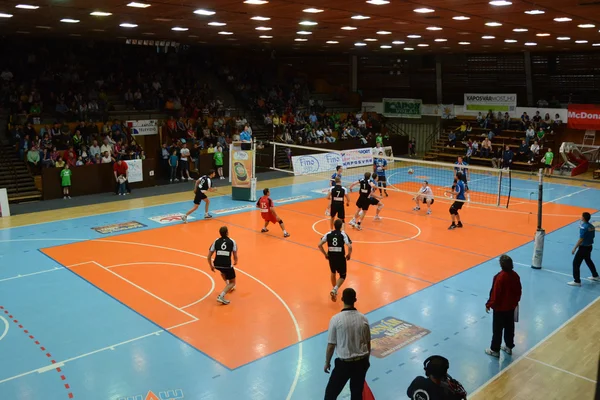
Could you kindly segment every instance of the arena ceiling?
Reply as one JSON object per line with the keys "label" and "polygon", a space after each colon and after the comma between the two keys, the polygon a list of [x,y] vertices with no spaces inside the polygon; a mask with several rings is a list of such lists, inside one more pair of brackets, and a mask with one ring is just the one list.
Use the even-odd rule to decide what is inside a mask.
{"label": "arena ceiling", "polygon": [[219,46],[240,46],[252,48],[268,45],[278,49],[304,48],[315,50],[366,52],[420,52],[449,53],[453,52],[578,50],[582,51],[600,49],[600,0],[545,0],[531,1],[509,0],[484,1],[466,0],[431,0],[411,1],[389,0],[245,0],[138,0],[137,4],[124,0],[24,0],[20,5],[18,0],[0,0],[0,32],[5,35],[76,37],[88,39],[140,40],[148,44],[166,40],[184,44],[203,44]]}

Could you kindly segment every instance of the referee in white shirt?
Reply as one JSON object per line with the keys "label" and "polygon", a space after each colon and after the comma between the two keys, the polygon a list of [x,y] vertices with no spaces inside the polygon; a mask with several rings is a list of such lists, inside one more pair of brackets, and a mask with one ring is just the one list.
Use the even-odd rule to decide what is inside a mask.
{"label": "referee in white shirt", "polygon": [[350,379],[351,400],[361,400],[367,371],[370,366],[369,360],[371,349],[371,337],[369,323],[366,317],[355,309],[354,305],[357,300],[355,289],[347,288],[343,291],[342,298],[344,306],[341,312],[331,318],[328,331],[328,344],[326,353],[325,372],[329,373],[331,366],[331,360],[335,351],[339,357],[335,359],[335,364],[325,391],[325,400],[336,400],[346,384]]}

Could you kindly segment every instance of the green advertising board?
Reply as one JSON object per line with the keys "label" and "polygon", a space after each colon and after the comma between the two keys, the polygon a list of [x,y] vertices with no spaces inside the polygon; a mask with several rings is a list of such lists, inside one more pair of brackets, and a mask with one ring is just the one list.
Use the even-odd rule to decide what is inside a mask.
{"label": "green advertising board", "polygon": [[383,98],[383,114],[385,117],[398,118],[421,118],[422,108],[422,100],[418,99],[401,99]]}

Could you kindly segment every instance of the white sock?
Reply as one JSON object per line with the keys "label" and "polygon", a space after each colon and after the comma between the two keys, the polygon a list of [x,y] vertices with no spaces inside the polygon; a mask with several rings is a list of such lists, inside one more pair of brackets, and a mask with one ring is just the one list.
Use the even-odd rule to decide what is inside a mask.
{"label": "white sock", "polygon": [[338,286],[337,285],[333,287],[333,290],[336,291],[338,290]]}
{"label": "white sock", "polygon": [[223,291],[224,292],[220,292],[222,293],[218,296],[222,298],[225,296],[225,292]]}

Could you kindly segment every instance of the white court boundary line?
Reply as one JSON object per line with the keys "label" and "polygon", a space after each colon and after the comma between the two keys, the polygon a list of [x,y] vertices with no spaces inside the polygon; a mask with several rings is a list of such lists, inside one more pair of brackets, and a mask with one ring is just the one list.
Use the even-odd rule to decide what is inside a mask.
{"label": "white court boundary line", "polygon": [[201,273],[208,277],[211,282],[211,288],[208,293],[198,300],[185,306],[179,307],[182,310],[188,308],[197,304],[204,300],[214,292],[215,286],[215,282],[213,278],[206,272],[202,270],[187,265],[171,263],[161,262],[135,262],[131,263],[118,264],[105,267],[109,269],[113,268],[134,266],[149,265],[163,265],[174,266],[182,268],[190,269],[197,272]]}
{"label": "white court boundary line", "polygon": [[[391,220],[404,223],[409,225],[417,229],[417,234],[410,237],[396,240],[386,241],[353,241],[352,243],[377,244],[383,244],[398,243],[408,241],[415,239],[420,236],[422,232],[420,228],[416,225],[409,222],[393,218],[387,217],[381,217],[382,220],[385,219]],[[323,238],[324,233],[319,232],[316,228],[317,224],[324,221],[330,221],[330,218],[325,218],[316,221],[312,226],[313,231]],[[374,218],[373,216],[369,216],[366,218]]]}
{"label": "white court boundary line", "polygon": [[59,270],[63,270],[65,269],[60,267],[56,267],[51,269],[43,270],[37,272],[25,274],[21,274],[11,277],[0,279],[0,282],[3,282],[18,279],[42,274]]}
{"label": "white court boundary line", "polygon": [[539,360],[528,357],[524,357],[524,358],[534,362],[548,367],[559,371],[573,376],[590,382],[595,384],[597,382],[596,381],[578,374],[569,371],[552,365]]}
{"label": "white court boundary line", "polygon": [[472,393],[468,396],[471,398],[479,393],[513,367],[521,360],[527,358],[531,353],[574,320],[576,318],[582,314],[600,300],[600,297],[598,297],[582,309],[562,324],[552,332],[530,349],[525,353],[512,362],[505,368],[500,371]]}
{"label": "white court boundary line", "polygon": [[[261,285],[274,295],[282,304],[290,316],[294,325],[296,331],[298,343],[297,342],[299,352],[296,370],[294,378],[285,400],[290,400],[294,393],[299,380],[303,359],[303,347],[301,330],[293,312],[287,303],[283,300],[279,294],[259,279],[248,273],[236,267],[236,270],[252,279]],[[0,380],[0,384],[34,373],[42,373],[59,367],[69,362],[108,350],[113,350],[117,347],[154,335],[158,335],[167,330],[171,330],[195,321],[189,321],[179,325],[165,329],[163,329],[100,349],[65,360],[51,366],[46,366],[2,380]],[[106,239],[17,239],[14,241],[48,241],[52,240],[59,241],[79,241],[102,242],[131,245],[135,245],[172,251],[206,259],[206,256],[178,249],[162,246],[150,244],[134,242],[129,242]],[[6,242],[10,240],[2,240]]]}
{"label": "white court boundary line", "polygon": [[[565,273],[545,268],[541,268],[543,269],[537,271],[543,271],[572,278],[572,275],[570,274]],[[517,262],[513,262],[513,264],[525,267],[527,267],[531,268],[531,265],[526,264]],[[596,282],[588,278],[581,278],[582,280],[586,280],[595,283]]]}
{"label": "white court boundary line", "polygon": [[0,341],[6,336],[9,330],[9,321],[7,320],[2,316],[0,316],[0,320],[2,320],[5,326],[4,330],[2,334],[1,336],[0,334]]}

